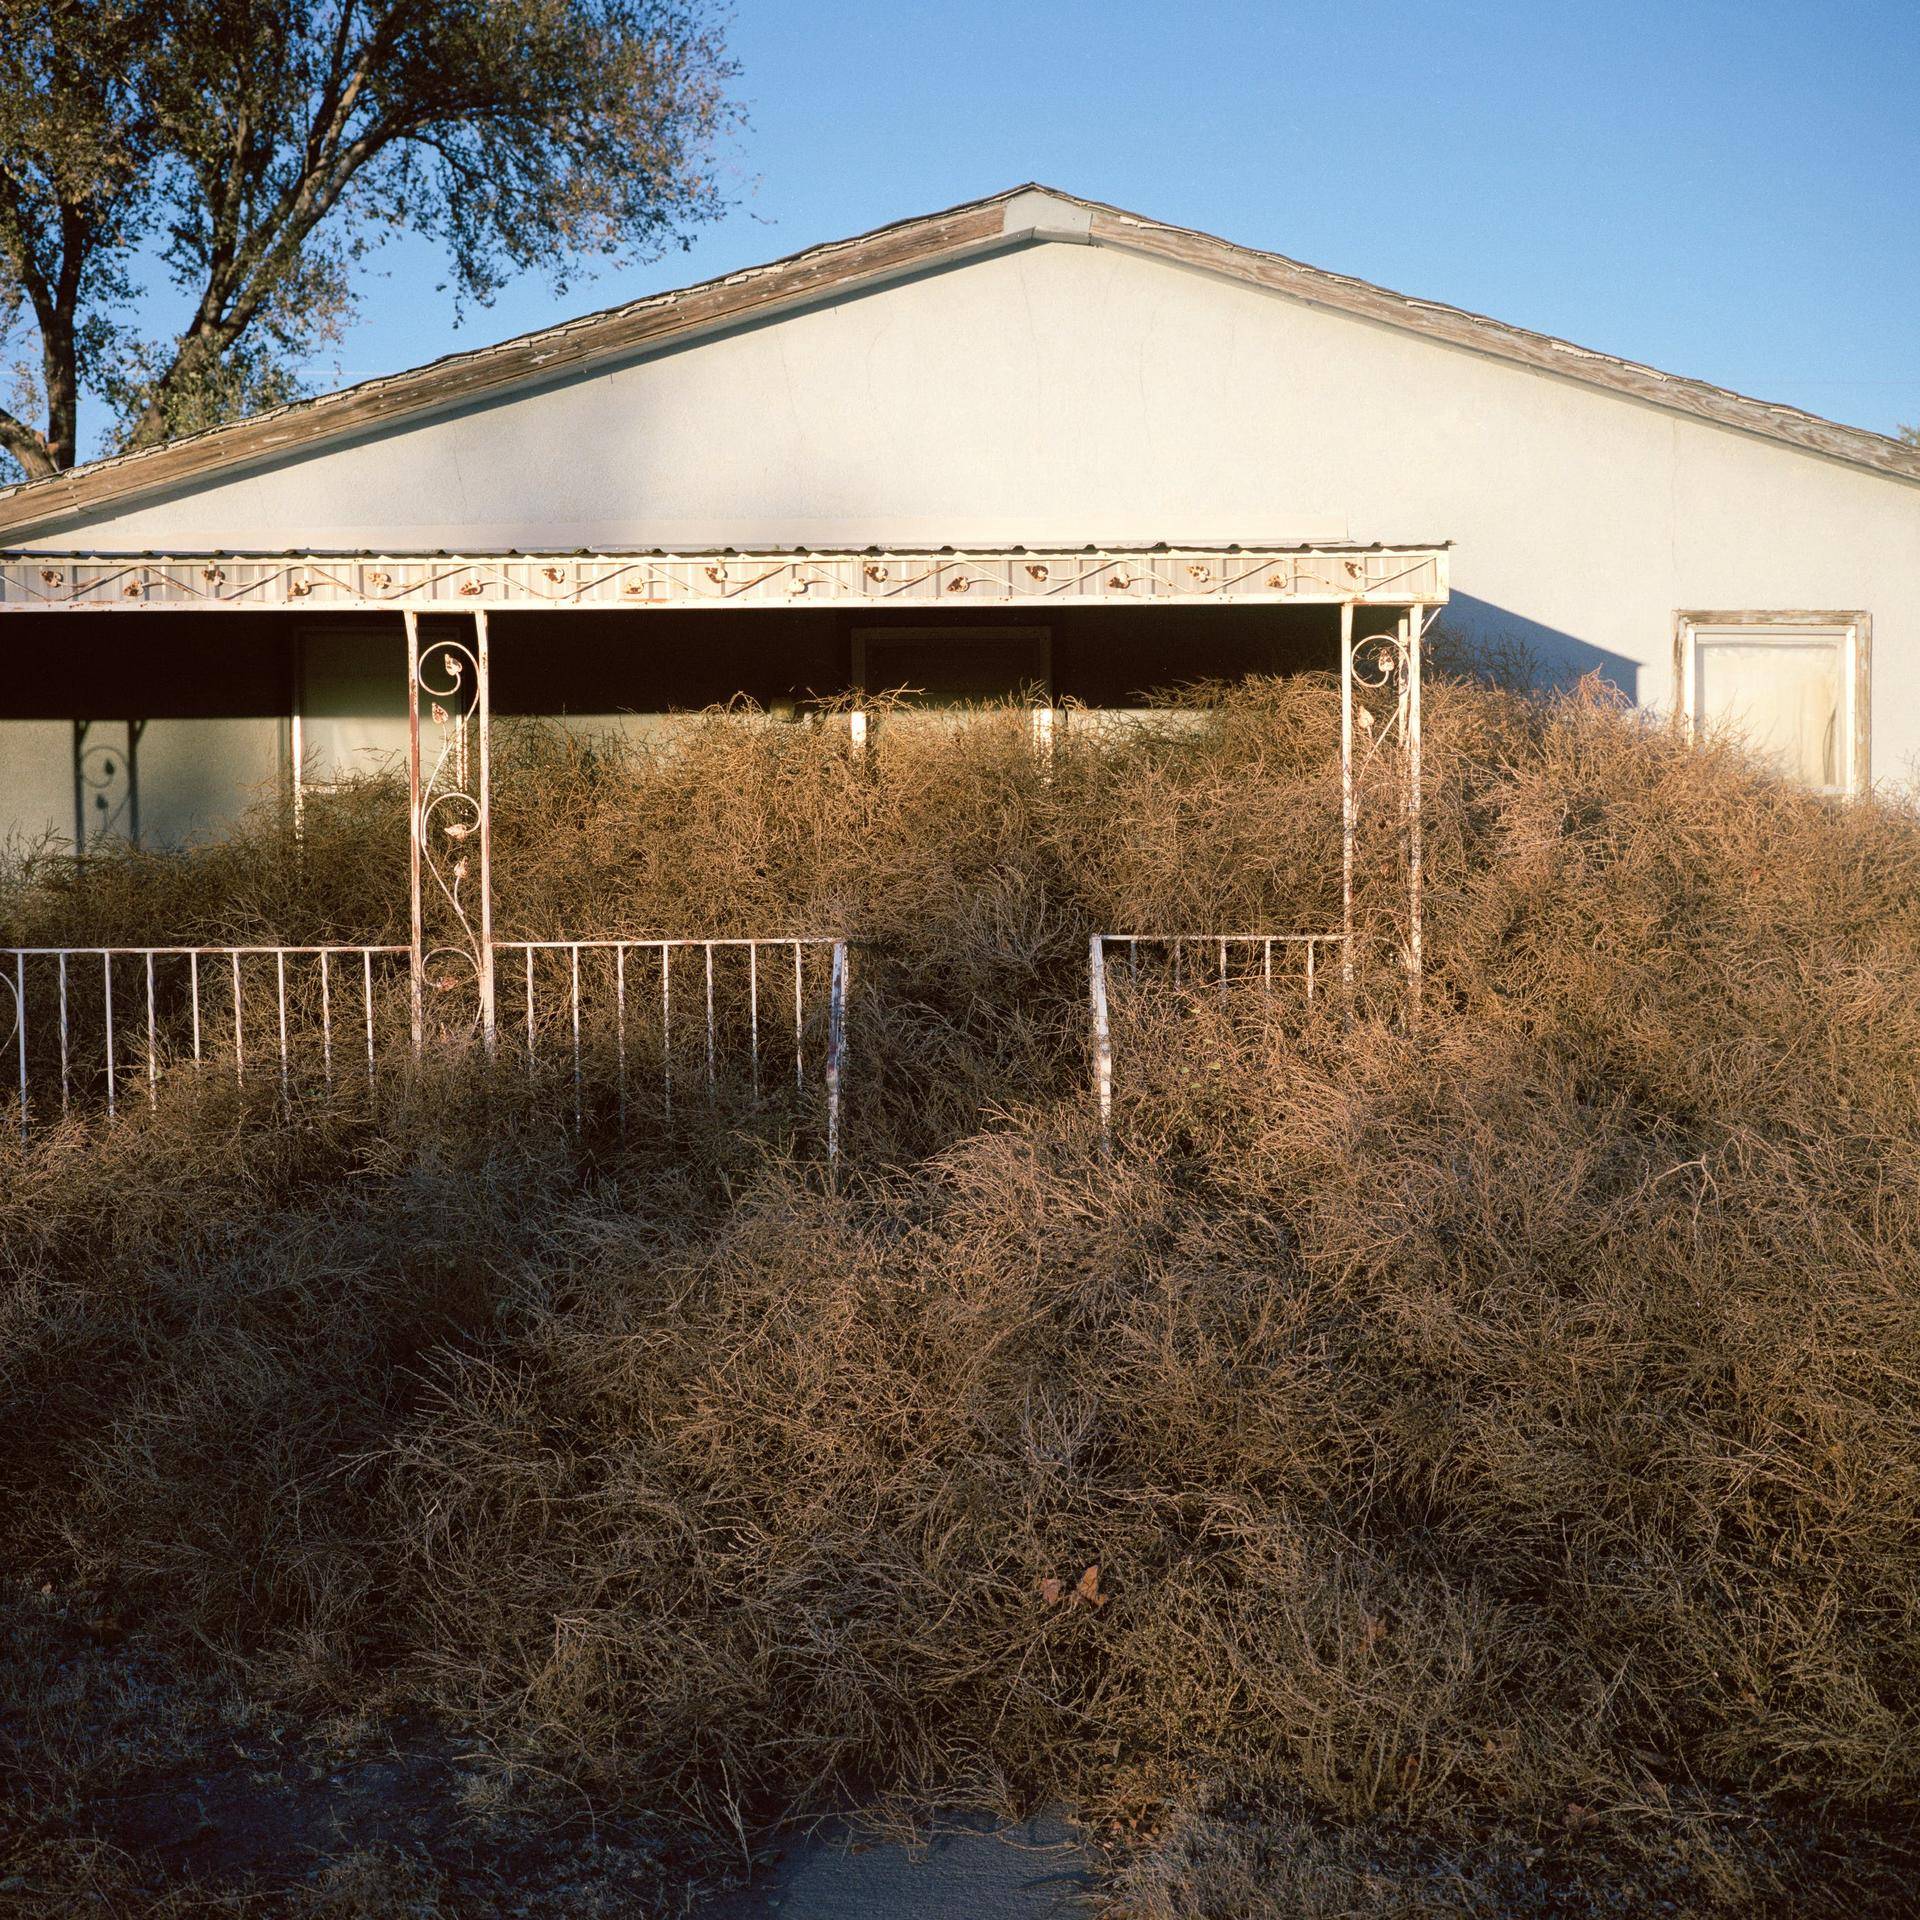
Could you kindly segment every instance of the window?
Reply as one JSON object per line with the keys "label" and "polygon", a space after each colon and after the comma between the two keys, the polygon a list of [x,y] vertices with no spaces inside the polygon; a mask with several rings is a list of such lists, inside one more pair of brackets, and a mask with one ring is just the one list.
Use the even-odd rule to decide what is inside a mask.
{"label": "window", "polygon": [[1862,613],[1682,613],[1675,643],[1679,706],[1692,733],[1732,731],[1787,777],[1822,792],[1843,796],[1863,791],[1868,783],[1868,618]]}

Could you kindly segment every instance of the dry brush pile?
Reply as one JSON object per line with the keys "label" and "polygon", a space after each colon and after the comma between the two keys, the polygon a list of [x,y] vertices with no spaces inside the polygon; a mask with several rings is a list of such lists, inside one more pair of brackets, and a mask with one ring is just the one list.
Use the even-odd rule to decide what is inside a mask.
{"label": "dry brush pile", "polygon": [[[818,731],[710,715],[667,754],[527,732],[503,750],[497,801],[506,932],[850,930],[863,946],[850,1169],[838,1192],[762,1143],[575,1138],[538,1099],[459,1077],[276,1126],[221,1088],[175,1089],[156,1123],[61,1135],[5,1162],[0,1537],[17,1567],[102,1589],[297,1699],[422,1702],[598,1792],[646,1790],[704,1819],[891,1788],[1054,1795],[1109,1809],[1223,1793],[1416,1820],[1435,1833],[1653,1819],[1690,1796],[1728,1791],[1905,1826],[1920,1792],[1920,821],[1888,803],[1834,808],[1605,706],[1442,685],[1428,705],[1429,983],[1414,1033],[1372,956],[1356,1013],[1208,991],[1163,997],[1122,1034],[1121,1149],[1100,1153],[1085,1099],[1085,937],[1100,927],[1325,927],[1338,912],[1331,688],[1297,681],[1213,695],[1178,725],[1035,761],[1017,713],[952,732],[884,726],[870,766]],[[400,801],[378,781],[317,806],[297,864],[272,820],[190,859],[128,858],[74,890],[22,868],[3,905],[23,933],[369,938],[390,928]],[[1392,899],[1391,835],[1362,846],[1369,900]]]}

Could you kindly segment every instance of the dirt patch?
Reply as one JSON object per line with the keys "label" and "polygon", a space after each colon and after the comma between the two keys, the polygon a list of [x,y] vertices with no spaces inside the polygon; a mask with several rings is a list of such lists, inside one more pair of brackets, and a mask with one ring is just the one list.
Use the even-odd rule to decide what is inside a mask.
{"label": "dirt patch", "polygon": [[661,1821],[595,1806],[444,1726],[408,1716],[304,1717],[284,1704],[253,1702],[215,1672],[187,1667],[89,1602],[38,1595],[17,1599],[5,1612],[0,1723],[0,1913],[64,1915],[88,1893],[104,1898],[115,1913],[519,1914],[541,1919],[678,1912],[727,1877],[727,1863],[707,1849],[677,1845]]}
{"label": "dirt patch", "polygon": [[1792,1817],[1750,1800],[1702,1797],[1688,1806],[1626,1817],[1617,1809],[1591,1823],[1564,1823],[1534,1831],[1494,1830],[1470,1840],[1381,1820],[1333,1822],[1304,1808],[1278,1813],[1232,1803],[1177,1811],[1152,1839],[1128,1850],[1102,1884],[1103,1914],[1114,1920],[1637,1920],[1654,1915],[1746,1920],[1793,1916],[1903,1916],[1911,1913],[1920,1855],[1901,1837],[1806,1811]]}
{"label": "dirt patch", "polygon": [[182,1663],[87,1602],[37,1595],[15,1598],[1,1619],[0,1914],[11,1920],[60,1920],[87,1905],[129,1920],[462,1920],[483,1915],[535,1920],[1084,1920],[1399,1920],[1452,1914],[1471,1920],[1622,1920],[1643,1914],[1888,1916],[1910,1912],[1920,1849],[1888,1832],[1729,1798],[1584,1817],[1467,1842],[1382,1820],[1339,1824],[1303,1809],[1290,1817],[1227,1801],[1177,1806],[1144,1831],[1112,1818],[1083,1827],[1066,1816],[902,1809],[782,1826],[743,1822],[728,1839],[616,1798],[597,1801],[448,1727],[407,1715],[307,1718],[285,1703],[251,1702],[207,1666]]}

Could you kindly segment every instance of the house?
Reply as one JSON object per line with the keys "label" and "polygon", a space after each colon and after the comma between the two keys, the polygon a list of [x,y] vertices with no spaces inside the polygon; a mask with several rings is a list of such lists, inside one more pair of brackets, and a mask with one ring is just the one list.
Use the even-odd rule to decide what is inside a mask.
{"label": "house", "polygon": [[1417,632],[1438,611],[1463,639],[1523,646],[1550,676],[1598,671],[1639,702],[1745,726],[1788,774],[1841,795],[1908,778],[1920,746],[1920,449],[1055,191],[1031,185],[0,493],[0,836],[170,840],[214,830],[260,791],[323,782],[409,745],[408,671],[452,635],[492,708],[619,725],[745,693],[771,708],[849,689],[911,685],[933,701],[1021,691],[1061,707],[1124,708],[1186,678],[1336,666],[1344,636]]}

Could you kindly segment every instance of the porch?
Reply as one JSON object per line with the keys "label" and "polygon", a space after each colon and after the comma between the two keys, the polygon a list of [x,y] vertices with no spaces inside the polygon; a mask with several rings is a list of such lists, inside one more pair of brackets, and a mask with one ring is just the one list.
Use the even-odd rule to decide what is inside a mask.
{"label": "porch", "polygon": [[[224,984],[235,1073],[248,1071],[247,1006],[271,1024],[250,1050],[256,1069],[335,1080],[334,995],[359,986],[369,1072],[376,1054],[375,970],[404,988],[403,1053],[469,1034],[494,1051],[509,1020],[522,1020],[528,1058],[557,998],[563,1030],[569,995],[576,1079],[582,1043],[581,979],[607,971],[625,1095],[626,962],[657,967],[663,1066],[671,1078],[675,947],[703,948],[706,1078],[713,1084],[716,1049],[744,1039],[759,1077],[761,947],[794,947],[792,1066],[805,1086],[809,989],[804,955],[818,952],[819,1058],[830,1156],[837,1144],[847,969],[844,927],[757,928],[743,940],[670,940],[640,927],[605,940],[502,941],[496,931],[489,765],[495,716],[542,713],[593,732],[657,729],[670,713],[745,698],[773,725],[829,710],[855,752],[870,738],[872,692],[902,687],[932,707],[1011,697],[1032,703],[1036,751],[1184,681],[1323,670],[1340,676],[1342,815],[1343,925],[1274,929],[1352,976],[1352,862],[1363,761],[1392,748],[1400,761],[1407,850],[1406,966],[1417,984],[1420,962],[1418,779],[1420,632],[1448,589],[1446,548],[1260,547],[613,556],[18,558],[0,565],[0,630],[14,640],[8,727],[52,729],[70,739],[75,847],[152,827],[154,740],[175,727],[174,752],[208,782],[232,779],[238,757],[220,743],[244,729],[298,822],[314,787],[403,756],[408,769],[407,893],[411,934],[406,947],[190,949],[155,927],[151,945],[120,949],[121,1043],[150,1094],[167,1056],[205,1059],[201,967]],[[20,1118],[50,1105],[31,1060],[30,1033],[49,1038],[35,990],[59,987],[59,1102],[70,1103],[70,988],[78,978],[101,997],[106,1100],[115,1101],[114,951],[16,947],[11,956]],[[716,950],[731,946],[745,957],[745,999],[722,982],[716,1001]],[[168,997],[169,967],[188,984]]]}

